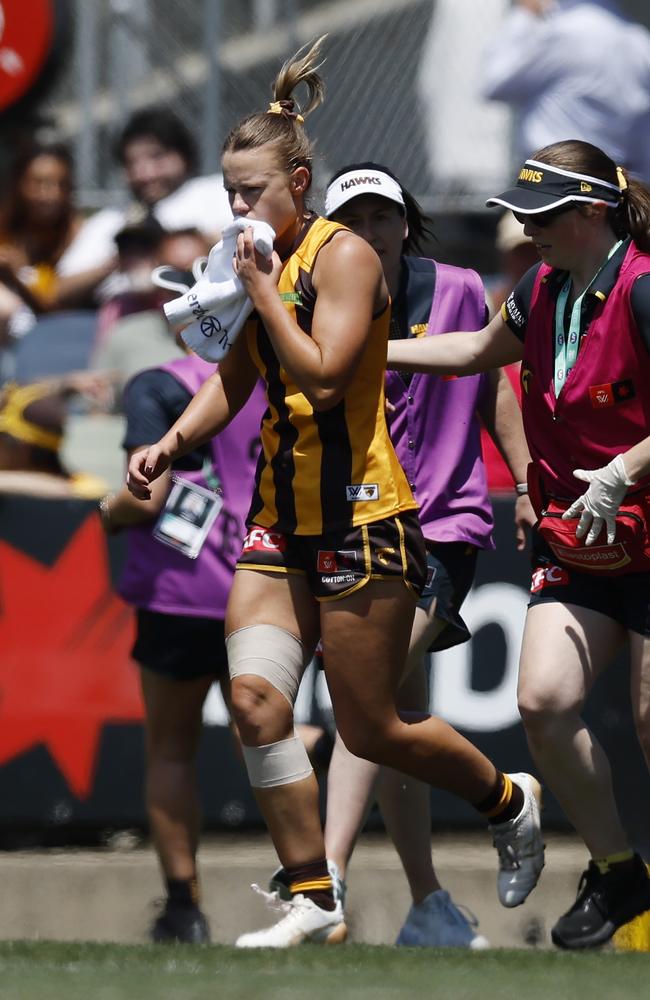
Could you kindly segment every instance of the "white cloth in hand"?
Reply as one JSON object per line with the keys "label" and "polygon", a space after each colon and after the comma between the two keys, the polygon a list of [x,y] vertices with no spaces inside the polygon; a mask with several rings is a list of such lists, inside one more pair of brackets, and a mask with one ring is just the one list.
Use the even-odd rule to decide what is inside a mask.
{"label": "white cloth in hand", "polygon": [[604,523],[606,527],[608,545],[615,541],[616,525],[616,515],[627,489],[634,483],[628,477],[622,455],[618,454],[608,465],[596,470],[574,470],[573,474],[576,478],[590,484],[588,490],[573,503],[562,516],[564,520],[581,515],[575,536],[580,539],[587,533],[585,545],[589,546],[594,543],[600,533]]}
{"label": "white cloth in hand", "polygon": [[227,354],[253,308],[240,280],[233,270],[233,260],[238,235],[250,226],[253,230],[253,241],[257,252],[270,260],[276,232],[266,222],[238,217],[224,230],[222,240],[211,249],[203,275],[188,292],[163,306],[172,329],[183,329],[181,335],[187,346],[205,360],[218,362]]}

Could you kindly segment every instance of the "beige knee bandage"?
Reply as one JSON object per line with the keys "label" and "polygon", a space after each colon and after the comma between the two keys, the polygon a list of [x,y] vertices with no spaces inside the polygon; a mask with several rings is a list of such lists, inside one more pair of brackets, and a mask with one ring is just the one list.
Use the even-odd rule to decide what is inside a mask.
{"label": "beige knee bandage", "polygon": [[270,625],[255,625],[236,630],[227,637],[226,641],[230,678],[249,674],[261,677],[278,690],[293,707],[305,667],[303,645],[297,638],[285,629]]}
{"label": "beige knee bandage", "polygon": [[313,770],[303,743],[299,737],[295,735],[288,739],[264,746],[256,747],[243,746],[242,748],[250,783],[253,788],[267,788],[292,783],[309,777]]}

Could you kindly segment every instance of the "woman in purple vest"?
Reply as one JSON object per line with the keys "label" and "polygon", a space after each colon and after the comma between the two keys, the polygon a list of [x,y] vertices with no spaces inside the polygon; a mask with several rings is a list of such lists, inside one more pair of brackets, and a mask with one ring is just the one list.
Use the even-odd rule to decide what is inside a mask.
{"label": "woman in purple vest", "polygon": [[[650,908],[650,881],[641,857],[632,850],[618,815],[608,758],[580,714],[591,687],[627,640],[631,661],[631,694],[639,741],[650,761],[650,615],[650,562],[641,543],[623,543],[624,520],[615,521],[621,504],[638,502],[649,511],[650,464],[650,192],[595,146],[574,139],[547,146],[525,162],[514,188],[487,202],[513,209],[536,245],[542,262],[525,275],[491,323],[477,332],[389,344],[389,367],[402,370],[470,374],[521,359],[524,425],[532,458],[531,481],[539,490],[538,514],[550,504],[565,512],[562,519],[542,516],[534,541],[532,586],[520,664],[519,705],[532,752],[546,780],[567,815],[585,841],[591,856],[574,905],[555,923],[552,941],[562,948],[594,947],[608,941],[618,927]],[[558,527],[571,531],[562,546],[557,542]],[[617,554],[617,576],[605,568]],[[625,572],[626,560],[634,560],[632,572]]]}
{"label": "woman in purple vest", "polygon": [[[209,927],[199,904],[196,855],[200,828],[196,759],[202,722],[203,703],[214,680],[220,681],[227,701],[228,670],[224,637],[225,611],[235,567],[245,533],[245,521],[253,486],[263,399],[259,386],[241,411],[220,435],[178,462],[153,485],[151,499],[142,503],[125,488],[104,498],[100,507],[106,530],[128,529],[127,557],[119,592],[136,609],[137,633],[132,657],[139,663],[146,719],[146,798],[150,826],[166,884],[166,906],[150,930],[153,941],[209,942]],[[193,354],[157,368],[148,369],[131,379],[125,391],[126,434],[123,445],[129,456],[138,448],[165,435],[214,368]]]}
{"label": "woman in purple vest", "polygon": [[[427,546],[428,580],[415,615],[400,702],[403,710],[428,711],[426,655],[466,641],[471,637],[459,611],[472,584],[478,551],[492,548],[493,520],[480,444],[480,415],[507,461],[515,482],[524,483],[528,458],[517,400],[504,373],[498,372],[453,380],[394,372],[387,373],[388,422],[391,438],[419,506],[419,518]],[[325,213],[367,240],[380,257],[392,302],[390,339],[417,338],[459,328],[479,329],[487,319],[484,288],[476,272],[447,265],[416,255],[431,234],[429,221],[413,197],[386,167],[368,161],[343,168],[329,181]],[[430,840],[431,822],[429,789],[415,779],[357,758],[348,752],[339,736],[329,770],[326,848],[343,880],[374,786],[386,826],[400,855],[414,901],[396,942],[402,945],[481,947],[487,945],[441,887],[432,866]],[[524,525],[534,521],[527,496],[522,493],[517,500],[516,518],[519,547],[524,545]]]}

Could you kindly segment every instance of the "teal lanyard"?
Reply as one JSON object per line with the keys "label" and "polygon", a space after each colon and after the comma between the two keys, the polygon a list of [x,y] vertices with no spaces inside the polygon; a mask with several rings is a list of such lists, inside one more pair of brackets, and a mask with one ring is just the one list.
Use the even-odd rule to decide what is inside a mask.
{"label": "teal lanyard", "polygon": [[558,295],[555,312],[555,347],[554,384],[556,399],[564,385],[568,376],[575,364],[578,354],[580,343],[580,332],[581,310],[584,296],[598,276],[605,265],[624,242],[620,239],[610,250],[606,259],[596,272],[588,285],[572,305],[568,334],[565,331],[564,319],[566,310],[566,306],[571,287],[571,278],[567,279]]}
{"label": "teal lanyard", "polygon": [[221,481],[219,477],[214,469],[213,464],[210,458],[205,457],[203,463],[202,470],[202,474],[209,488],[216,493],[221,494],[223,493]]}

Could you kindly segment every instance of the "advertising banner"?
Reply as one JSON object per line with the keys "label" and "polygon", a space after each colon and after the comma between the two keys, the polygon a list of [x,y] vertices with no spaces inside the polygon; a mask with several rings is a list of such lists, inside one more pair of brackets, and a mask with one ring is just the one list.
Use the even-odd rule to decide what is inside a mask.
{"label": "advertising banner", "polygon": [[[144,827],[142,710],[137,669],[129,657],[134,633],[133,612],[114,592],[124,553],[121,536],[105,540],[94,504],[81,500],[43,500],[0,496],[0,835],[29,830],[65,836],[66,829]],[[430,706],[433,712],[449,720],[508,772],[533,768],[516,707],[517,662],[530,581],[528,558],[515,550],[512,500],[495,498],[497,552],[481,554],[475,582],[462,611],[473,634],[472,641],[432,657]],[[623,658],[600,680],[585,712],[613,762],[623,817],[637,845],[644,846],[650,829],[650,783],[634,732],[628,696],[629,670]],[[200,759],[200,782],[206,826],[216,829],[262,824],[227,726],[227,714],[219,691],[214,687],[206,704],[204,737]],[[296,714],[299,721],[318,723],[327,714],[329,699],[323,674],[311,667],[302,684]],[[432,792],[436,827],[473,826],[482,822],[472,809],[448,794]],[[549,792],[545,795],[547,827],[561,827],[567,823]]]}

